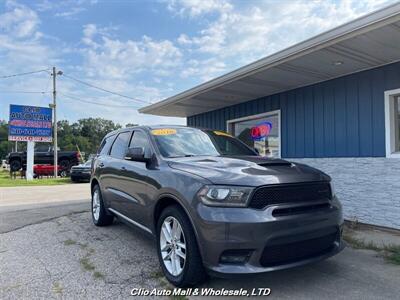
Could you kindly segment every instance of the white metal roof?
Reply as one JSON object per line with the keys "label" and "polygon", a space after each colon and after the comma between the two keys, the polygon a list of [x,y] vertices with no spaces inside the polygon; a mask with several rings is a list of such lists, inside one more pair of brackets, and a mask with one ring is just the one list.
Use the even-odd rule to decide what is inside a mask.
{"label": "white metal roof", "polygon": [[154,104],[141,108],[139,112],[154,115],[185,117],[209,111],[304,86],[394,62],[400,60],[400,1],[394,4],[328,31],[233,71]]}

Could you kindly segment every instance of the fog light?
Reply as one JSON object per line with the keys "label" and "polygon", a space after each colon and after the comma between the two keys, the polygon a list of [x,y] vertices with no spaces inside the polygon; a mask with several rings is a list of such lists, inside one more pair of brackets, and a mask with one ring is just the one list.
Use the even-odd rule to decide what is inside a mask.
{"label": "fog light", "polygon": [[220,258],[220,262],[222,263],[235,264],[242,264],[246,263],[251,255],[252,251],[253,250],[245,250],[239,249],[241,250],[227,250],[223,252]]}

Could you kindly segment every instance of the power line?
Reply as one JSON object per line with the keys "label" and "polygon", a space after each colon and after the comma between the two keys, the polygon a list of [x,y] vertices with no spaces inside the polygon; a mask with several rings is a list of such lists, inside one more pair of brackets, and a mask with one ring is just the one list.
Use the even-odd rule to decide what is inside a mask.
{"label": "power line", "polygon": [[81,80],[68,75],[62,74],[66,77],[70,79],[85,85],[102,91],[115,95],[132,100],[140,102],[147,104],[151,104],[151,102],[142,100],[140,99],[133,98],[119,93],[117,92],[111,91],[94,85],[83,81]]}
{"label": "power line", "polygon": [[59,92],[59,94],[72,100],[78,101],[91,104],[108,107],[116,108],[116,107],[121,108],[125,108],[138,109],[135,107],[129,106],[115,105],[102,103],[86,100],[80,98],[67,94]]}
{"label": "power line", "polygon": [[20,73],[15,74],[7,75],[0,76],[1,79],[3,79],[15,77],[28,75],[38,73],[45,72],[49,70],[50,69],[44,69],[42,70],[32,71],[28,72]]}
{"label": "power line", "polygon": [[0,93],[16,93],[31,94],[44,94],[49,93],[51,92],[41,91],[0,91]]}
{"label": "power line", "polygon": [[44,93],[43,94],[43,100],[47,99],[46,98],[45,95],[49,93],[50,93],[50,91],[49,86],[52,79],[52,78],[50,75],[49,77],[44,90],[46,92]]}

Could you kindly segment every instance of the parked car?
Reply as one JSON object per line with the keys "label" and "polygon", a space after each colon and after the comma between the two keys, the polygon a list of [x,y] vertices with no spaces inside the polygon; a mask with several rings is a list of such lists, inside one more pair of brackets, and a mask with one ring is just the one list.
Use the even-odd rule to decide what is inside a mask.
{"label": "parked car", "polygon": [[70,173],[71,181],[76,182],[80,182],[84,181],[88,182],[90,181],[91,173],[91,165],[92,161],[91,159],[85,162],[85,163],[74,166],[71,168]]}
{"label": "parked car", "polygon": [[[38,165],[34,165],[33,170],[34,174],[34,178],[39,178],[45,176],[53,176],[54,174],[54,165],[46,164],[40,164]],[[57,172],[58,176],[62,177],[66,177],[67,175],[67,171],[59,166],[57,166]]]}
{"label": "parked car", "polygon": [[1,160],[1,168],[4,169],[8,169],[9,167],[8,163],[7,165],[7,161],[8,160],[5,159]]}
{"label": "parked car", "polygon": [[239,140],[221,131],[204,130],[180,126],[144,126],[122,129],[109,133],[102,142],[98,154],[94,159],[91,181],[92,203],[92,218],[95,225],[100,226],[110,225],[115,217],[134,225],[156,237],[158,257],[165,276],[173,285],[181,287],[194,285],[203,281],[207,274],[219,276],[266,272],[299,266],[331,257],[341,251],[344,246],[341,239],[343,221],[341,205],[335,195],[330,177],[323,172],[303,164],[262,157]]}
{"label": "parked car", "polygon": [[[80,153],[77,151],[62,151],[58,150],[58,165],[63,169],[69,171],[72,166],[79,164],[80,160]],[[34,159],[34,164],[54,164],[54,154],[53,147],[49,146],[43,146],[39,145],[39,146],[35,148]],[[25,150],[22,152],[10,152],[7,158],[11,171],[15,172],[26,167],[27,154]]]}

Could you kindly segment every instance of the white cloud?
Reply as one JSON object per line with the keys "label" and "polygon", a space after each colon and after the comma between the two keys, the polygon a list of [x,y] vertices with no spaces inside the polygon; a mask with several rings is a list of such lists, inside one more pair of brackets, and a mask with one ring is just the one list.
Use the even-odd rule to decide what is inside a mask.
{"label": "white cloud", "polygon": [[[172,94],[174,90],[170,85],[163,83],[160,77],[166,76],[182,64],[182,53],[170,40],[156,40],[144,35],[138,40],[129,39],[123,40],[115,37],[118,27],[102,27],[95,24],[88,24],[83,27],[80,47],[75,50],[83,59],[83,64],[75,67],[65,66],[65,73],[81,79],[94,85],[151,103],[159,101]],[[69,105],[64,105],[74,114],[84,117],[95,116],[107,118],[111,118],[115,121],[122,124],[131,123],[147,124],[162,123],[175,123],[182,124],[186,121],[181,118],[162,118],[139,114],[136,109],[147,104],[115,96],[77,84],[66,79],[61,81],[59,86],[60,92],[64,94],[59,97]],[[99,103],[107,104],[107,106],[100,106],[82,103],[77,100],[71,99],[64,95],[73,95],[83,100],[95,101]],[[82,105],[93,109],[82,111]],[[127,105],[132,108],[120,107]]]}
{"label": "white cloud", "polygon": [[84,65],[86,71],[89,76],[95,76],[119,79],[142,72],[152,72],[160,76],[164,76],[170,74],[170,70],[180,64],[182,55],[181,51],[169,40],[154,40],[148,36],[144,36],[138,40],[126,40],[124,41],[107,36],[104,29],[99,29],[95,24],[89,24],[84,27],[82,41],[85,46],[81,51],[85,60]]}
{"label": "white cloud", "polygon": [[216,58],[208,58],[210,59],[198,60],[194,59],[188,61],[180,74],[182,78],[186,79],[191,77],[198,78],[202,81],[207,81],[213,79],[217,74],[221,74],[226,68],[226,64],[222,61],[221,61]]}
{"label": "white cloud", "polygon": [[56,13],[55,16],[58,17],[66,18],[70,18],[84,11],[86,11],[86,9],[82,7],[76,6],[68,10]]}
{"label": "white cloud", "polygon": [[223,13],[230,11],[233,7],[228,1],[222,0],[167,0],[167,8],[172,11],[180,15],[188,15],[191,17],[196,17],[205,14],[218,12]]}
{"label": "white cloud", "polygon": [[[346,0],[340,1],[281,1],[267,0],[263,1],[246,2],[247,6],[242,2],[233,2],[235,6],[227,1],[217,1],[220,6],[200,4],[196,1],[172,1],[168,7],[173,9],[183,16],[202,18],[213,11],[217,16],[195,35],[190,36],[182,32],[176,41],[183,47],[194,53],[215,57],[225,62],[228,69],[235,68],[292,45],[300,41],[372,11],[392,1],[381,0],[373,1]],[[206,9],[200,8],[205,5]]]}
{"label": "white cloud", "polygon": [[[44,68],[55,65],[62,69],[65,73],[110,90],[116,91],[129,96],[153,102],[163,99],[200,82],[209,80],[226,72],[267,55],[366,13],[374,10],[391,1],[382,0],[370,1],[349,0],[337,1],[278,1],[274,0],[242,1],[214,0],[165,0],[167,9],[189,25],[173,37],[156,38],[146,35],[136,38],[128,37],[120,38],[118,27],[89,24],[83,27],[80,41],[67,44],[61,39],[47,36],[40,31],[43,26],[40,17],[44,14],[66,19],[88,9],[97,1],[81,0],[66,0],[54,1],[45,0],[23,5],[8,0],[4,11],[0,16],[0,74],[9,74]],[[113,105],[116,107],[105,107],[82,103],[65,98],[60,94],[59,110],[61,117],[71,119],[92,116],[108,118],[123,124],[130,122],[143,124],[166,123],[184,123],[184,119],[170,119],[138,114],[137,110],[118,107],[132,103],[133,107],[144,105],[139,103],[97,91],[61,77],[58,84],[61,93],[76,95],[80,98]],[[0,89],[41,90],[48,86],[49,78],[48,74],[40,74],[27,78],[0,82]],[[42,104],[46,106],[50,98],[39,95],[12,99],[21,99],[21,103]],[[193,33],[192,28],[200,28]],[[36,11],[28,6],[35,7]]]}
{"label": "white cloud", "polygon": [[[5,12],[0,14],[0,75],[5,75],[47,68],[54,65],[68,74],[110,90],[116,91],[129,96],[152,102],[158,101],[173,93],[173,88],[168,84],[161,83],[160,76],[164,76],[181,63],[182,52],[170,41],[166,40],[156,40],[146,36],[136,40],[129,39],[125,40],[115,38],[118,27],[114,26],[102,27],[90,24],[83,28],[81,44],[66,44],[54,37],[44,35],[40,30],[41,23],[40,16],[36,11],[26,6],[10,0],[5,7]],[[59,118],[74,120],[86,117],[102,117],[123,124],[135,122],[141,124],[168,123],[177,123],[182,124],[186,121],[181,118],[161,118],[139,114],[135,108],[145,105],[144,104],[112,95],[89,88],[60,76],[57,85],[59,90],[58,101]],[[0,81],[0,91],[40,91],[52,89],[49,73],[40,73],[33,75]],[[5,113],[10,102],[15,103],[47,106],[51,101],[51,94],[2,94],[0,104],[1,117],[6,117]],[[111,106],[99,106],[67,98],[61,93],[74,95],[83,100],[95,101]],[[41,11],[58,10],[58,6],[52,6],[44,4]],[[132,108],[121,107],[130,104]],[[159,79],[156,81],[149,80],[155,77]],[[82,63],[76,64],[82,58]],[[143,74],[149,78],[142,78]],[[75,59],[69,60],[72,55]]]}
{"label": "white cloud", "polygon": [[35,8],[40,12],[52,12],[55,17],[67,19],[76,19],[76,15],[80,14],[82,12],[87,11],[89,7],[98,3],[98,0],[59,0],[55,1],[47,0],[35,1]]}
{"label": "white cloud", "polygon": [[10,11],[5,12],[4,14],[0,15],[0,30],[19,38],[23,38],[31,36],[36,31],[38,26],[40,22],[36,12],[30,9],[25,6],[19,5],[13,2],[8,2],[6,6],[10,7]]}
{"label": "white cloud", "polygon": [[3,73],[23,72],[27,69],[34,70],[38,68],[43,68],[56,61],[55,52],[43,41],[44,37],[43,33],[39,31],[40,20],[36,12],[26,6],[17,3],[13,1],[9,1],[6,5],[6,12],[0,15],[0,59],[2,63],[0,65],[0,72]]}

